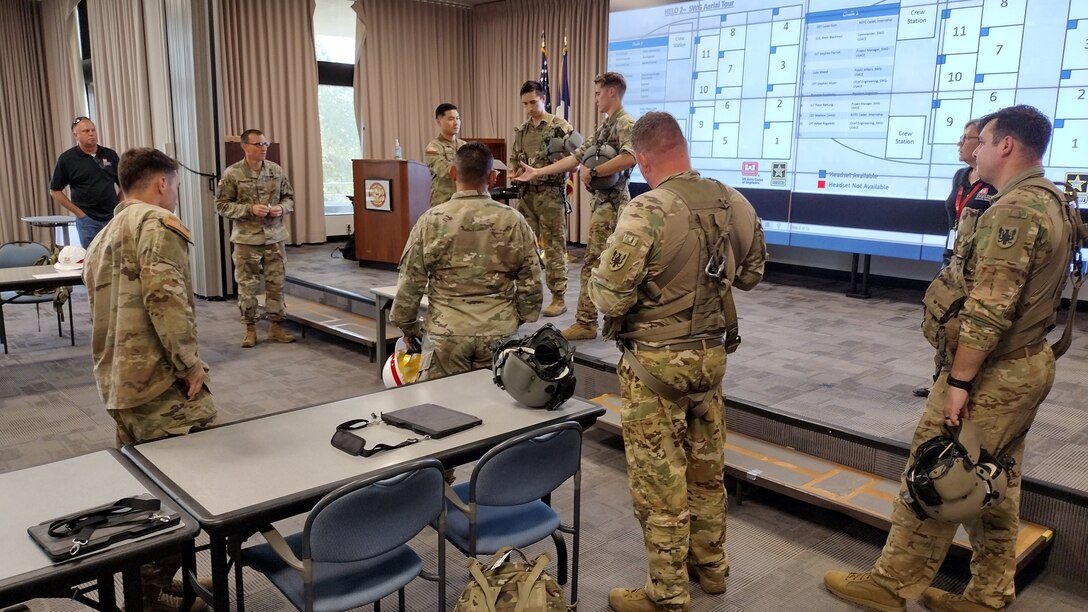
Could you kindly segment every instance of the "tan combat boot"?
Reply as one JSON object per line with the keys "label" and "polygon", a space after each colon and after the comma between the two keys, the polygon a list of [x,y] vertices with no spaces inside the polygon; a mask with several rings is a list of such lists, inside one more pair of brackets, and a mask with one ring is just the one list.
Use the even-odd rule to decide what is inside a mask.
{"label": "tan combat boot", "polygon": [[277,342],[284,343],[292,343],[296,341],[295,337],[291,335],[282,327],[281,323],[277,321],[273,321],[270,326],[269,331],[268,338]]}
{"label": "tan combat boot", "polygon": [[828,591],[843,600],[880,612],[901,612],[905,607],[905,600],[897,595],[887,590],[873,580],[870,572],[858,573],[850,573],[839,571],[830,571],[825,574],[824,583]]}
{"label": "tan combat boot", "polygon": [[563,314],[567,312],[567,306],[565,305],[564,294],[562,293],[553,293],[551,303],[543,310],[542,315],[545,317],[555,317]]}
{"label": "tan combat boot", "polygon": [[722,572],[699,566],[689,561],[688,565],[689,579],[693,580],[697,580],[703,591],[708,594],[722,594],[726,592],[726,586],[725,579],[729,573],[728,567]]}
{"label": "tan combat boot", "polygon": [[252,324],[248,324],[246,327],[246,333],[241,343],[241,347],[248,348],[256,346],[257,340],[256,327]]}
{"label": "tan combat boot", "polygon": [[922,600],[927,609],[937,612],[991,612],[1005,608],[993,608],[967,599],[961,595],[951,593],[931,586],[922,593]]}
{"label": "tan combat boot", "polygon": [[597,329],[595,325],[591,325],[577,322],[560,332],[563,337],[568,340],[584,340],[595,339],[597,335]]}
{"label": "tan combat boot", "polygon": [[[648,597],[643,588],[613,588],[609,593],[609,605],[612,610],[616,612],[664,612],[665,608],[660,607],[652,600]],[[682,608],[686,611],[689,607]]]}

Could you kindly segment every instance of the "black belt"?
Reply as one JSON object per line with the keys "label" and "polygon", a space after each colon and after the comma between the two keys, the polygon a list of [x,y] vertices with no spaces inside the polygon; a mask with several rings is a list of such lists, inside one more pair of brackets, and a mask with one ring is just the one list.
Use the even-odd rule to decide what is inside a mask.
{"label": "black belt", "polygon": [[555,184],[526,184],[521,187],[527,191],[531,191],[540,192],[556,190],[563,188],[565,184],[563,183],[559,183]]}

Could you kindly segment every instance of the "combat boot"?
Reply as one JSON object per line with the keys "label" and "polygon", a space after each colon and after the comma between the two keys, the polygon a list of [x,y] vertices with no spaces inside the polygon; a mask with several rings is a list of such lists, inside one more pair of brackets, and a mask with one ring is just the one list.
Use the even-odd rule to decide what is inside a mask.
{"label": "combat boot", "polygon": [[858,573],[850,573],[839,571],[830,571],[825,574],[824,583],[828,591],[843,600],[880,612],[899,612],[905,609],[905,600],[897,595],[889,591],[874,581],[870,572]]}
{"label": "combat boot", "polygon": [[543,317],[555,317],[563,314],[567,312],[567,306],[565,305],[564,294],[562,293],[553,293],[551,302],[542,312]]}
{"label": "combat boot", "polygon": [[955,594],[933,587],[928,587],[922,594],[922,599],[926,608],[935,612],[992,612],[996,610],[1002,610],[1005,608],[993,608],[967,599],[961,595]]}
{"label": "combat boot", "polygon": [[[612,610],[616,612],[666,612],[666,608],[660,606],[648,597],[643,588],[613,588],[609,593],[609,605]],[[686,612],[689,606],[685,606],[681,609]]]}
{"label": "combat boot", "polygon": [[245,335],[241,343],[241,347],[247,348],[254,347],[257,342],[256,326],[252,324],[247,324]]}
{"label": "combat boot", "polygon": [[284,329],[279,321],[273,321],[270,326],[268,336],[269,339],[282,343],[292,343],[296,341],[295,337],[291,335]]}
{"label": "combat boot", "polygon": [[561,335],[568,340],[586,340],[595,339],[597,335],[597,330],[596,326],[578,322],[561,331]]}
{"label": "combat boot", "polygon": [[726,586],[725,579],[729,573],[728,567],[723,571],[717,571],[707,568],[699,566],[689,561],[687,566],[690,580],[697,580],[703,591],[708,594],[724,594],[726,591]]}

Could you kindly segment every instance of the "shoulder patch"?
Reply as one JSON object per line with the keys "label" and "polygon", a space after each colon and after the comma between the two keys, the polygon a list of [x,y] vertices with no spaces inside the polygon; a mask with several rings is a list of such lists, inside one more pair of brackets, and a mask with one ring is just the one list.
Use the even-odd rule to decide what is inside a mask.
{"label": "shoulder patch", "polygon": [[170,215],[160,219],[162,225],[180,236],[187,242],[192,243],[191,234],[188,228],[186,228],[176,216]]}
{"label": "shoulder patch", "polygon": [[1019,227],[999,226],[996,235],[996,242],[999,247],[1004,248],[1009,248],[1015,244],[1017,239]]}
{"label": "shoulder patch", "polygon": [[609,260],[609,267],[610,271],[619,271],[625,266],[629,258],[629,253],[617,249],[613,251]]}

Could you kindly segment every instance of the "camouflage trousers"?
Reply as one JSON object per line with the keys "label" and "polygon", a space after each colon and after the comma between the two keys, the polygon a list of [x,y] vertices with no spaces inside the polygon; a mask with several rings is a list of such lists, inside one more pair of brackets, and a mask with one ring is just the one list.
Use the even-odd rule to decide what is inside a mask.
{"label": "camouflage trousers", "polygon": [[[169,388],[158,397],[143,405],[129,409],[109,409],[109,414],[116,422],[116,442],[118,447],[171,436],[183,435],[216,424],[217,414],[210,393],[205,386],[194,399],[189,400],[181,389],[179,384]],[[174,576],[181,567],[181,557],[171,557],[141,566],[144,602],[155,602],[164,589],[170,586]]]}
{"label": "camouflage trousers", "polygon": [[[1049,392],[1055,377],[1054,355],[1047,347],[1037,355],[985,364],[978,375],[969,401],[970,419],[983,431],[983,448],[995,453],[1007,445],[1030,426],[1041,403]],[[1008,451],[1015,464],[1009,475],[1006,498],[977,518],[964,524],[973,549],[970,567],[972,577],[964,592],[968,599],[998,610],[1015,599],[1015,549],[1019,526],[1021,468],[1025,439],[1019,438]],[[901,499],[897,499],[893,507],[891,531],[873,571],[874,581],[905,598],[917,598],[931,583],[957,531],[958,524],[932,520],[920,521]],[[944,432],[944,398],[948,388],[944,371],[932,387],[912,442],[912,453],[922,443]]]}
{"label": "camouflage trousers", "polygon": [[637,351],[637,358],[654,377],[679,390],[688,393],[716,389],[704,416],[688,418],[686,407],[660,397],[637,378],[624,357],[618,369],[622,401],[621,417],[628,476],[635,514],[642,526],[650,571],[645,587],[646,595],[667,611],[686,609],[690,602],[687,562],[724,574],[729,563],[724,547],[726,531],[726,493],[724,485],[724,403],[720,385],[727,367],[724,347],[709,349],[676,351],[660,350]]}
{"label": "camouflage trousers", "polygon": [[421,356],[419,382],[434,380],[467,372],[491,367],[492,349],[496,344],[506,340],[509,336],[452,336],[427,334],[424,339]]}
{"label": "camouflage trousers", "polygon": [[263,276],[266,299],[265,308],[269,321],[284,321],[286,313],[283,292],[285,281],[285,264],[286,258],[285,243],[281,241],[276,243],[260,245],[234,244],[233,260],[235,267],[235,276],[238,286],[238,302],[242,321],[247,325],[254,325],[258,319],[258,308],[257,297]]}
{"label": "camouflage trousers", "polygon": [[591,300],[588,290],[589,281],[593,270],[597,266],[608,239],[615,229],[619,213],[629,200],[629,195],[626,189],[604,192],[597,192],[592,201],[592,211],[590,228],[580,277],[581,284],[575,318],[576,322],[596,328],[598,324],[598,310]]}
{"label": "camouflage trousers", "polygon": [[542,243],[544,254],[545,281],[552,294],[563,294],[567,287],[566,245],[567,241],[566,226],[566,203],[565,186],[548,186],[538,187],[532,186],[523,189],[517,208],[527,220],[534,233]]}

